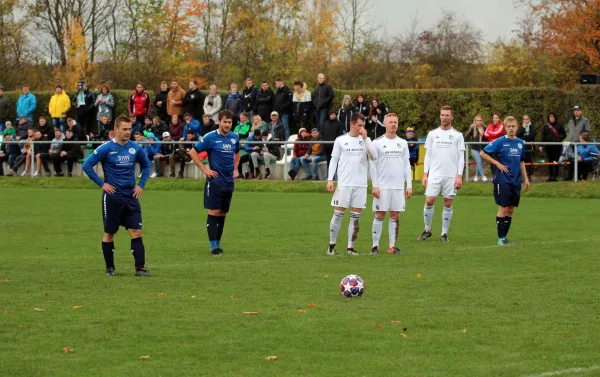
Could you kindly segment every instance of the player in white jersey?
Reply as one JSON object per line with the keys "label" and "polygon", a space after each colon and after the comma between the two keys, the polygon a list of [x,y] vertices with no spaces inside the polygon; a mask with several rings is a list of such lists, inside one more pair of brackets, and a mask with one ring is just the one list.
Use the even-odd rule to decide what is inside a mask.
{"label": "player in white jersey", "polygon": [[368,157],[373,158],[374,153],[371,141],[367,136],[364,126],[364,116],[358,113],[351,116],[349,133],[339,137],[335,140],[329,168],[327,188],[328,192],[334,192],[334,178],[337,170],[338,184],[332,199],[331,204],[335,209],[330,225],[330,238],[328,254],[334,255],[337,238],[346,208],[351,208],[350,221],[348,228],[348,241],[347,254],[352,255],[358,255],[354,249],[355,242],[359,231],[359,224],[361,209],[366,208],[367,200],[368,174]]}
{"label": "player in white jersey", "polygon": [[431,228],[434,212],[434,206],[436,198],[441,193],[444,198],[444,205],[441,238],[442,242],[449,242],[447,233],[450,225],[453,213],[452,203],[458,189],[462,188],[462,176],[464,168],[464,154],[465,148],[463,135],[452,127],[453,111],[450,106],[443,106],[440,112],[441,126],[429,132],[425,143],[426,153],[424,164],[424,175],[421,183],[425,189],[426,200],[424,210],[424,217],[425,231],[418,237],[419,242],[432,236]]}
{"label": "player in white jersey", "polygon": [[412,197],[412,181],[408,145],[407,141],[397,136],[398,124],[398,116],[394,113],[388,113],[383,121],[387,133],[373,141],[373,146],[376,159],[370,162],[370,174],[372,182],[373,208],[375,215],[372,228],[373,247],[371,252],[376,255],[379,251],[379,245],[386,213],[390,211],[388,228],[389,234],[389,254],[403,254],[396,245],[398,233],[400,212],[405,212],[405,198]]}

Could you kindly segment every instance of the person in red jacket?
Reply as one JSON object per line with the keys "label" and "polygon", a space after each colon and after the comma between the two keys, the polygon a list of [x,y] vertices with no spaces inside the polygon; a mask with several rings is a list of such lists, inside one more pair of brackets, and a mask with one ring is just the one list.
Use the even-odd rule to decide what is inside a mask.
{"label": "person in red jacket", "polygon": [[[484,134],[484,137],[489,140],[490,144],[495,140],[503,136],[505,133],[504,125],[500,121],[500,113],[493,113],[493,123],[488,126]],[[498,168],[492,164],[491,170],[493,176]]]}
{"label": "person in red jacket", "polygon": [[[306,143],[301,143],[295,142],[293,150],[293,156],[290,162],[290,169],[288,174],[293,181],[297,175],[300,168],[301,167],[300,158],[306,156],[311,145]],[[297,141],[311,141],[311,136],[305,128],[301,128],[298,133]]]}
{"label": "person in red jacket", "polygon": [[130,97],[128,103],[128,109],[130,117],[135,115],[136,119],[136,123],[142,125],[144,124],[145,117],[150,115],[151,109],[151,100],[149,95],[145,91],[142,83],[137,83],[136,89]]}

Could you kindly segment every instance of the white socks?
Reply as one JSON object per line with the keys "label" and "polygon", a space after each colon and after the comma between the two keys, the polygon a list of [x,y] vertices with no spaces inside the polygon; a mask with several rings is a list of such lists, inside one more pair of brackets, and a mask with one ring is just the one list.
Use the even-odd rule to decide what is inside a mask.
{"label": "white socks", "polygon": [[331,220],[330,225],[330,244],[336,244],[337,237],[341,227],[342,219],[343,221],[344,212],[334,210],[334,213]]}
{"label": "white socks", "polygon": [[396,246],[397,236],[398,238],[399,223],[399,219],[397,220],[391,220],[390,218],[388,227],[389,235],[389,247],[390,249]]}
{"label": "white socks", "polygon": [[360,213],[351,212],[350,217],[350,221],[348,227],[348,248],[354,248],[355,242],[357,238],[359,230],[359,227]]}
{"label": "white socks", "polygon": [[372,231],[373,247],[379,246],[379,242],[382,234],[384,218],[381,218],[375,217],[373,221]]}
{"label": "white socks", "polygon": [[444,208],[442,216],[443,221],[442,224],[442,235],[447,234],[449,229],[453,213],[453,209],[452,207],[450,208]]}
{"label": "white socks", "polygon": [[424,219],[425,231],[430,232],[431,230],[432,223],[434,214],[434,207],[432,206],[427,206],[427,204],[424,208],[424,213],[423,211]]}

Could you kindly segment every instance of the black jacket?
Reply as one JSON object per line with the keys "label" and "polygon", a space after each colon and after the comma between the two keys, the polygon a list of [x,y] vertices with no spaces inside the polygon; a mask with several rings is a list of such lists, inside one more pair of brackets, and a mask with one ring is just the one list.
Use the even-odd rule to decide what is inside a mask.
{"label": "black jacket", "polygon": [[[168,92],[169,90],[165,91],[161,91],[156,94],[153,104],[156,109],[157,117],[158,115],[161,119],[165,119],[168,118],[167,107],[167,98]],[[162,102],[161,106],[158,106],[157,102]]]}
{"label": "black jacket", "polygon": [[76,124],[71,128],[67,126],[67,130],[71,129],[73,133],[73,136],[78,140],[85,140],[86,138],[83,128],[78,123],[74,123]]}
{"label": "black jacket", "polygon": [[368,118],[370,107],[369,103],[363,102],[362,103],[356,102],[353,108],[352,112],[355,113],[360,113],[367,118]]}
{"label": "black jacket", "polygon": [[28,120],[26,122],[22,124],[19,122],[16,127],[15,130],[15,136],[19,137],[21,141],[27,139],[28,131],[32,127],[32,123]]}
{"label": "black jacket", "polygon": [[5,123],[9,116],[9,109],[10,105],[8,99],[3,95],[1,96],[0,97],[0,121]]}
{"label": "black jacket", "polygon": [[273,110],[278,112],[280,116],[283,114],[287,114],[287,115],[291,114],[292,109],[292,105],[293,95],[289,88],[286,85],[281,88],[277,88],[275,93],[274,98]]}
{"label": "black jacket", "polygon": [[251,88],[245,87],[242,93],[242,103],[241,101],[242,112],[250,113],[250,112],[254,111],[256,104],[259,92],[259,90],[253,85]]}
{"label": "black jacket", "polygon": [[[263,144],[263,152],[266,145],[266,148],[268,148],[268,152],[275,156],[278,160],[280,158],[281,154],[281,145],[279,144],[265,144],[264,146]],[[273,140],[275,139],[271,139],[269,141]]]}
{"label": "black jacket", "polygon": [[[75,158],[79,159],[82,158],[81,144],[77,143],[64,143],[62,146],[62,151],[67,152],[67,158]],[[69,142],[74,141],[78,141],[79,139],[75,136],[74,136],[69,139],[70,138],[65,138],[64,141],[68,141]]]}
{"label": "black jacket", "polygon": [[[543,142],[562,142],[566,137],[566,132],[564,126],[557,123],[553,124],[551,129],[551,125],[547,123],[542,130],[542,134],[541,138]],[[557,137],[554,130],[560,135]]]}
{"label": "black jacket", "polygon": [[[200,128],[201,127],[200,135],[204,136],[205,135],[208,133],[218,129],[218,125],[216,124],[212,118],[210,119],[209,120],[209,124],[207,125],[201,120]],[[183,135],[184,137],[187,135]]]}
{"label": "black jacket", "polygon": [[318,110],[329,109],[331,104],[334,97],[334,93],[332,88],[328,83],[324,83],[318,85],[312,95],[312,100],[314,108]]}
{"label": "black jacket", "polygon": [[532,142],[534,142],[536,137],[536,130],[535,126],[531,125],[530,125],[528,134],[526,131],[525,127],[520,127],[518,128],[516,136],[526,142],[525,150],[529,152],[530,151],[532,150]]}
{"label": "black jacket", "polygon": [[151,124],[150,130],[155,136],[157,138],[162,141],[164,132],[169,132],[169,128],[167,124],[165,122],[161,121],[158,125],[154,125],[154,123]]}
{"label": "black jacket", "polygon": [[[44,143],[38,144],[36,143],[34,147],[34,152],[35,154],[40,153],[47,153],[49,152],[50,144],[48,143]],[[50,140],[46,137],[42,136],[42,138],[38,140],[36,139],[33,140],[36,142],[42,141],[46,141]]]}
{"label": "black jacket", "polygon": [[12,155],[17,156],[21,155],[21,151],[18,143],[12,143],[10,144],[6,143],[2,143],[2,151],[8,156]]}
{"label": "black jacket", "polygon": [[266,122],[270,119],[269,116],[272,110],[273,105],[274,93],[269,87],[266,91],[261,90],[258,95],[257,100],[255,106],[255,112],[259,114],[263,118],[262,120]]}
{"label": "black jacket", "polygon": [[[336,138],[344,134],[344,127],[342,123],[338,120],[333,120],[327,119],[325,122],[323,127],[322,138],[323,141],[335,141]],[[324,144],[323,146],[330,150],[333,148],[333,144]]]}
{"label": "black jacket", "polygon": [[199,120],[202,119],[203,112],[204,99],[204,95],[197,89],[191,90],[186,93],[183,99],[184,111],[186,113],[191,113],[194,118]]}
{"label": "black jacket", "polygon": [[353,113],[353,108],[351,107],[343,107],[338,110],[338,114],[337,118],[344,126],[345,132],[349,131],[350,123],[350,119]]}
{"label": "black jacket", "polygon": [[95,107],[95,94],[88,89],[85,89],[84,94],[85,104],[77,108],[77,99],[79,92],[76,92],[72,97],[71,102],[72,100],[72,105],[77,111],[77,116],[86,115],[94,111]]}
{"label": "black jacket", "polygon": [[[470,129],[465,136],[465,141],[470,142],[480,142],[479,137],[479,136],[475,137],[474,134],[474,129]],[[474,144],[469,147],[473,150],[479,151],[485,146],[483,145],[479,144]],[[488,142],[489,140],[482,133],[481,138],[481,142]],[[484,128],[484,134],[485,132],[485,125]]]}
{"label": "black jacket", "polygon": [[166,141],[161,144],[161,145],[159,153],[160,154],[164,156],[169,156],[174,154],[176,144],[172,141],[168,142]]}
{"label": "black jacket", "polygon": [[45,138],[48,140],[52,140],[54,137],[54,131],[52,126],[47,122],[45,126],[39,126],[39,130],[41,133],[43,138]]}
{"label": "black jacket", "polygon": [[271,122],[272,123],[268,123],[268,131],[272,138],[271,140],[276,141],[285,141],[285,129],[282,122],[279,119],[275,125]]}

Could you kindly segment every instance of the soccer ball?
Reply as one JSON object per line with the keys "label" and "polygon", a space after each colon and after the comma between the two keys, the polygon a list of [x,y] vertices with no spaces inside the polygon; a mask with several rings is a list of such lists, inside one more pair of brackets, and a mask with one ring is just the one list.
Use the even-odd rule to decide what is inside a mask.
{"label": "soccer ball", "polygon": [[341,281],[340,285],[340,289],[343,295],[347,298],[360,297],[364,293],[365,287],[364,280],[360,276],[356,275],[348,275]]}

